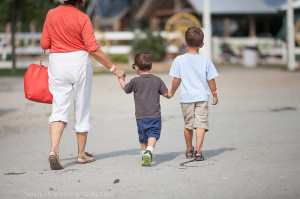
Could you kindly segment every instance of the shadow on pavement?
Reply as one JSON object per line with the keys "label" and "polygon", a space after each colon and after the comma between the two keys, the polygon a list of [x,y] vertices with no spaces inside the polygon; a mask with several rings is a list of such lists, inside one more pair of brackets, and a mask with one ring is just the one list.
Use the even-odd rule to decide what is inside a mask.
{"label": "shadow on pavement", "polygon": [[[140,151],[140,149],[127,149],[129,150],[125,150],[96,154],[93,156],[97,159],[95,161],[107,158],[116,157],[124,155],[138,155]],[[180,155],[184,155],[184,152],[180,151],[181,152],[172,152],[161,154],[154,154],[153,161],[153,166],[156,166],[162,163],[170,161],[174,159],[178,156]],[[229,151],[232,151],[237,149],[235,148],[229,147],[225,148],[219,148],[221,149],[203,151],[203,153],[205,157],[205,159],[208,159],[217,156],[222,153]],[[76,165],[76,157],[73,157],[69,158],[61,159],[61,161],[71,160],[75,160],[64,165],[64,169],[71,166]],[[184,164],[185,164],[192,161],[186,161],[188,162],[184,162]]]}
{"label": "shadow on pavement", "polygon": [[6,114],[17,110],[18,109],[0,109],[0,117]]}
{"label": "shadow on pavement", "polygon": [[[180,155],[184,155],[184,151],[180,151],[182,152],[173,152],[162,154],[155,154],[154,159],[153,157],[154,162],[153,166],[156,166],[164,162],[170,161]],[[205,151],[204,149],[203,153],[206,159],[211,158],[225,152],[230,151],[236,150],[236,148],[228,147],[230,148],[222,148],[214,150],[209,150]],[[189,161],[183,163],[186,163],[191,162],[191,160]]]}
{"label": "shadow on pavement", "polygon": [[[106,158],[115,157],[125,155],[138,155],[140,151],[140,149],[129,149],[127,150],[118,151],[103,153],[97,154],[93,154],[96,160],[97,161]],[[75,160],[73,161],[68,163],[64,165],[64,169],[65,168],[78,164],[76,163],[77,157],[72,157],[70,158],[59,159],[62,161],[71,160]]]}
{"label": "shadow on pavement", "polygon": [[181,151],[179,152],[173,152],[162,154],[154,154],[153,160],[154,162],[153,166],[156,166],[162,163],[170,161],[174,159],[178,156],[183,154],[183,152]]}
{"label": "shadow on pavement", "polygon": [[[235,148],[230,147],[228,148],[222,148],[214,150],[203,151],[203,156],[204,154],[205,159],[207,159],[217,156],[222,153],[229,151],[232,151],[237,149]],[[191,159],[191,160],[180,163],[180,166],[184,166],[189,163],[192,162],[196,161],[193,159]]]}
{"label": "shadow on pavement", "polygon": [[214,150],[204,150],[203,153],[206,159],[211,158],[217,156],[222,153],[229,151],[237,150],[235,149],[237,148],[229,147],[225,147],[227,148],[222,148]]}

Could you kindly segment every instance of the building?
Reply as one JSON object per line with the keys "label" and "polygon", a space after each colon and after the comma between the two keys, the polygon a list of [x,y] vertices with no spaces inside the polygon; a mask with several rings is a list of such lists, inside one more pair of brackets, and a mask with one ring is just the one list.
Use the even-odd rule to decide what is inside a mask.
{"label": "building", "polygon": [[120,31],[124,30],[129,29],[130,17],[130,4],[128,0],[90,0],[86,14],[89,16],[92,22],[94,28],[103,31]]}
{"label": "building", "polygon": [[[210,0],[211,7],[212,23],[212,32],[214,36],[221,36],[228,37],[237,36],[241,37],[250,36],[275,36],[281,27],[282,25],[282,19],[283,13],[281,12],[281,8],[286,2],[286,0]],[[136,19],[139,20],[148,21],[150,28],[158,30],[163,30],[165,24],[169,17],[176,13],[182,12],[186,12],[197,16],[200,21],[202,21],[202,10],[203,0],[146,0],[136,15]]]}

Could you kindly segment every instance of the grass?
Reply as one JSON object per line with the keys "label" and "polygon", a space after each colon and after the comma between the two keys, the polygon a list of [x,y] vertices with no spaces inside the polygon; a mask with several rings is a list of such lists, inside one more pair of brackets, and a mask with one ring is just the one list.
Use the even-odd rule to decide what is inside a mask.
{"label": "grass", "polygon": [[23,68],[25,69],[18,69],[16,70],[16,74],[12,74],[11,69],[0,69],[0,76],[24,76],[26,72],[27,69]]}

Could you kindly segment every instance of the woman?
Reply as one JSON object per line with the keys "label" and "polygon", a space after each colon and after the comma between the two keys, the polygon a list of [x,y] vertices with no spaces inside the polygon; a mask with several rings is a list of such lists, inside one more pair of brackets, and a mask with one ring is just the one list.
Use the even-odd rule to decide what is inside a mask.
{"label": "woman", "polygon": [[52,114],[49,119],[51,146],[49,157],[50,166],[52,170],[64,169],[59,160],[58,151],[58,146],[64,129],[68,122],[68,109],[70,104],[72,89],[74,92],[74,99],[75,121],[74,130],[76,131],[78,144],[78,154],[77,163],[88,163],[96,160],[93,156],[85,151],[88,132],[91,128],[89,117],[90,111],[90,102],[92,79],[93,69],[88,55],[91,54],[96,60],[100,62],[117,77],[125,78],[125,72],[117,69],[109,60],[97,44],[91,22],[87,15],[80,11],[78,7],[84,6],[86,0],[64,0],[64,4],[48,12],[44,26],[41,41],[41,47],[45,50],[50,48],[48,75],[49,73],[49,89],[53,96]]}

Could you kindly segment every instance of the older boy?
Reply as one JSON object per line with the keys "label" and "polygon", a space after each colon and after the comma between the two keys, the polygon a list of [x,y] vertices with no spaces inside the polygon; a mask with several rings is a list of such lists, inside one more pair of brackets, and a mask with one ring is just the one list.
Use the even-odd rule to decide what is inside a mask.
{"label": "older boy", "polygon": [[[216,84],[214,78],[218,76],[218,74],[213,64],[210,59],[198,53],[199,48],[203,47],[204,34],[202,30],[195,27],[190,27],[185,34],[185,45],[187,49],[187,53],[176,57],[171,67],[169,75],[173,77],[172,88],[168,95],[172,97],[180,84],[180,100],[185,124],[184,129],[184,134],[187,147],[186,150],[186,158],[195,158],[196,161],[201,161],[205,159],[202,153],[202,148],[205,132],[208,131],[208,110],[209,92],[207,87],[207,83],[213,95],[213,105],[218,104],[218,99],[216,89]],[[192,144],[193,134],[193,129],[196,129],[196,144],[195,151]]]}
{"label": "older boy", "polygon": [[152,66],[152,57],[149,53],[144,52],[137,54],[134,60],[133,69],[141,76],[133,78],[130,82],[126,84],[122,78],[119,78],[120,85],[127,94],[134,92],[134,97],[136,113],[135,112],[137,124],[139,137],[139,141],[141,145],[142,151],[142,166],[151,166],[153,149],[154,149],[156,142],[160,137],[161,129],[161,123],[160,100],[160,94],[167,98],[168,90],[163,81],[158,77],[150,73]]}

